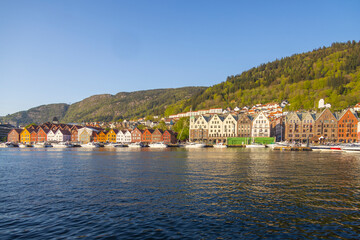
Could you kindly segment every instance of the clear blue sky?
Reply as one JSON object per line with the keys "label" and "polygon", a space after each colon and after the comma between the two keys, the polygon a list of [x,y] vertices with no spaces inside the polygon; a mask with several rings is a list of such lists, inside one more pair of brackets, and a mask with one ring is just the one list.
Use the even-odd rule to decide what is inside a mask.
{"label": "clear blue sky", "polygon": [[296,53],[306,52],[322,46],[329,46],[333,42],[342,42],[350,40],[360,41],[360,1],[236,1],[156,0],[102,1],[78,0],[74,1],[2,0],[0,4],[0,116],[31,108],[39,105],[53,103],[73,103],[95,94],[163,88],[171,88],[187,86],[209,86],[225,81],[227,76],[238,74],[254,66]]}

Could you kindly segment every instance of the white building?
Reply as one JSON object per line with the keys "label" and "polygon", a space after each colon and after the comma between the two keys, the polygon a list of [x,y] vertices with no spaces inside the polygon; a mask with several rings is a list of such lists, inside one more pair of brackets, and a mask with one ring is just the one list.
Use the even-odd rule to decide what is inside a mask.
{"label": "white building", "polygon": [[47,141],[52,142],[52,141],[56,141],[55,138],[55,134],[53,130],[50,130],[47,134]]}
{"label": "white building", "polygon": [[216,114],[214,115],[213,115],[209,121],[209,139],[213,139],[220,138],[223,136],[223,122],[224,118],[223,117]]}
{"label": "white building", "polygon": [[224,137],[236,137],[237,133],[236,134],[237,124],[237,117],[235,117],[231,114],[228,114],[224,120],[223,123],[223,133],[222,133]]}
{"label": "white building", "polygon": [[117,133],[116,142],[123,143],[130,143],[131,141],[131,132],[127,130],[121,130]]}
{"label": "white building", "polygon": [[54,136],[54,141],[60,142],[64,142],[71,141],[71,133],[69,131],[65,130],[58,129],[55,133]]}
{"label": "white building", "polygon": [[254,119],[252,125],[252,132],[251,136],[254,137],[270,137],[270,122],[263,112],[260,112]]}

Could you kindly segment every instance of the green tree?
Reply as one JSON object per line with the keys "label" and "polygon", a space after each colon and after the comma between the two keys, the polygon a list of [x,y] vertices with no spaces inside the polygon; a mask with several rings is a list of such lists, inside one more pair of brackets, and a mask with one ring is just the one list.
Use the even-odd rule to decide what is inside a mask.
{"label": "green tree", "polygon": [[187,117],[182,117],[184,118],[180,118],[175,124],[174,123],[173,130],[178,133],[178,137],[177,135],[178,140],[184,141],[189,139],[189,118]]}
{"label": "green tree", "polygon": [[154,129],[160,129],[164,131],[168,129],[167,128],[166,124],[163,120],[159,122],[158,125],[156,125]]}

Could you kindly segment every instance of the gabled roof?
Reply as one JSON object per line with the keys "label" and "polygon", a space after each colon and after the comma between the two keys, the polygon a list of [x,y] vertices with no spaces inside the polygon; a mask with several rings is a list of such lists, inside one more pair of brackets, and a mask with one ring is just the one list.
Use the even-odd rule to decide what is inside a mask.
{"label": "gabled roof", "polygon": [[329,108],[325,108],[319,115],[318,114],[316,120],[317,120],[327,111],[329,111],[336,120],[340,119],[338,118],[337,114],[332,113]]}

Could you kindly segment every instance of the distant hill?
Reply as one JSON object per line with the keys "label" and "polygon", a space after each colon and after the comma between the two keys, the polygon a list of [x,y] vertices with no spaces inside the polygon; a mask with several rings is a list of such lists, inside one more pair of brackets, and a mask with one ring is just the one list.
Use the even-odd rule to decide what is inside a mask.
{"label": "distant hill", "polygon": [[53,121],[52,120],[54,116],[58,117],[58,119],[62,119],[67,111],[69,107],[69,105],[67,104],[62,103],[58,104],[55,104],[43,105],[36,107],[30,109],[26,111],[22,111],[12,114],[8,115],[4,117],[0,117],[0,122],[7,122],[15,126],[22,125],[26,125],[32,123],[40,124],[41,123],[49,121]]}
{"label": "distant hill", "polygon": [[305,53],[297,54],[255,67],[238,75],[228,77],[226,81],[211,87],[202,93],[197,94],[189,100],[176,103],[168,107],[166,113],[173,114],[183,111],[203,109],[207,109],[213,107],[222,107],[222,108],[239,106],[251,106],[257,103],[266,103],[274,101],[279,102],[287,98],[291,105],[287,107],[290,110],[313,109],[321,98],[332,105],[332,109],[337,110],[346,108],[360,102],[360,43],[354,41],[345,43],[334,43],[329,47],[324,47]]}
{"label": "distant hill", "polygon": [[62,121],[65,122],[100,121],[112,121],[120,119],[127,119],[143,117],[150,115],[162,115],[164,112],[167,106],[175,103],[179,101],[191,98],[193,95],[202,93],[207,87],[183,87],[185,88],[165,89],[160,89],[131,92],[120,92],[115,95],[105,94],[92,96],[81,101],[71,105]]}
{"label": "distant hill", "polygon": [[35,123],[39,124],[48,121],[52,121],[53,117],[57,117],[61,122],[65,123],[89,121],[113,121],[121,119],[127,119],[144,117],[148,115],[162,115],[169,104],[170,105],[191,98],[193,95],[202,93],[207,87],[183,87],[185,88],[165,89],[160,89],[131,92],[120,92],[115,95],[105,94],[92,96],[71,105],[63,104],[54,104],[44,105],[2,117],[0,117],[0,122],[8,122],[16,126],[21,125],[26,125],[31,123]]}

